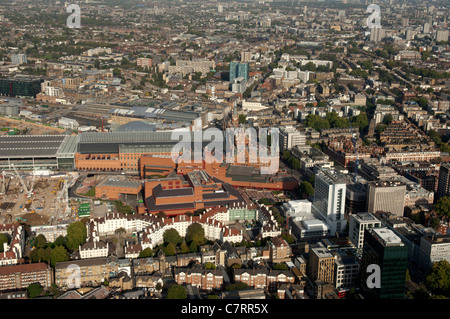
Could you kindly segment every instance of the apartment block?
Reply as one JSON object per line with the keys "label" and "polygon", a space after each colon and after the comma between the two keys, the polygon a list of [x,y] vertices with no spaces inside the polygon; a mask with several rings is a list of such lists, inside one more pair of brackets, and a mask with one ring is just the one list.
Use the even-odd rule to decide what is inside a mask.
{"label": "apartment block", "polygon": [[23,289],[28,287],[32,283],[39,283],[42,287],[46,288],[50,287],[53,282],[52,271],[50,267],[45,263],[35,263],[31,264],[26,264],[12,265],[4,266],[0,267],[0,290],[4,290]]}

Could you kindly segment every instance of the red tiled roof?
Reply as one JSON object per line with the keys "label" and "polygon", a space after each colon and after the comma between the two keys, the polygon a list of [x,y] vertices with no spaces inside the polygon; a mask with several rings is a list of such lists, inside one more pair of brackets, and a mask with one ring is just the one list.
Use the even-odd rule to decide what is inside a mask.
{"label": "red tiled roof", "polygon": [[1,266],[0,269],[0,276],[9,275],[16,273],[36,272],[45,271],[50,268],[49,267],[46,263],[33,263],[31,264],[23,264],[17,265]]}

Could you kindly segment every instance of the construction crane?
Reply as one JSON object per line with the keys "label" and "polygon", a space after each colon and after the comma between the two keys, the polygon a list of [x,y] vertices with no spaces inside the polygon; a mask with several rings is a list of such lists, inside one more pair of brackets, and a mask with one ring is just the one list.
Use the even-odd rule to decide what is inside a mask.
{"label": "construction crane", "polygon": [[28,197],[32,196],[35,179],[36,175],[34,170],[33,172],[33,176],[30,184],[28,185],[27,186],[27,181],[24,179],[22,177],[18,172],[14,164],[11,164],[11,166],[12,166],[16,176],[18,178],[21,183],[25,193],[26,193],[27,197]]}

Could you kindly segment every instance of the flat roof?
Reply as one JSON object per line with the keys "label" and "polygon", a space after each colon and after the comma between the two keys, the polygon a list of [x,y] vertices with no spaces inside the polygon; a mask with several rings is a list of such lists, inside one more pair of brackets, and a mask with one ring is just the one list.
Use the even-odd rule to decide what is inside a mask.
{"label": "flat roof", "polygon": [[372,232],[375,236],[375,237],[381,241],[383,245],[388,246],[402,246],[404,245],[401,239],[391,230],[385,227],[380,227],[378,228],[374,228],[373,227]]}
{"label": "flat roof", "polygon": [[73,143],[73,139],[67,139],[68,135],[19,135],[17,136],[0,136],[0,158],[12,158],[35,157],[56,157],[62,146],[65,139],[68,144],[63,148],[69,151],[74,148],[69,146]]}

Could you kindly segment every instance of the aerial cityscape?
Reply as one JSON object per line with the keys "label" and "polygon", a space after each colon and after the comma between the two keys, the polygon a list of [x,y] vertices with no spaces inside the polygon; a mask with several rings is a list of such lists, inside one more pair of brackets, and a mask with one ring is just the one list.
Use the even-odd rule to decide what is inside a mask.
{"label": "aerial cityscape", "polygon": [[[179,299],[183,300],[320,299],[450,299],[450,3],[446,0],[103,0],[64,1],[50,0],[0,0],[0,299]],[[264,303],[233,309],[183,308],[180,313],[269,313]]]}

